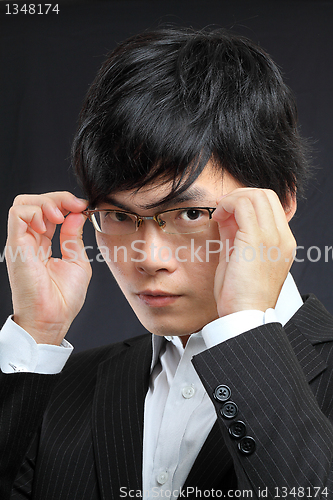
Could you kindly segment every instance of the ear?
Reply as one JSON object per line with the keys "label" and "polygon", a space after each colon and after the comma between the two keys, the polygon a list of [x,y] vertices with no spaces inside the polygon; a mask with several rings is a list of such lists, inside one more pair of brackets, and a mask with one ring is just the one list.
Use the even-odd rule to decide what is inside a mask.
{"label": "ear", "polygon": [[284,206],[284,210],[286,215],[287,221],[290,222],[296,211],[297,207],[296,193],[292,195],[289,195],[287,201],[286,205]]}

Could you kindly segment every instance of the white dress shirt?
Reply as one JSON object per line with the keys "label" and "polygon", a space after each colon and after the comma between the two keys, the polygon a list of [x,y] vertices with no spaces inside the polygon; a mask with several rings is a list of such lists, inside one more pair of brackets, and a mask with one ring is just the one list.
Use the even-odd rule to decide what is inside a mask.
{"label": "white dress shirt", "polygon": [[172,498],[177,498],[194,462],[216,419],[215,409],[202,384],[191,362],[193,356],[228,339],[261,325],[273,322],[279,322],[283,325],[291,318],[303,303],[292,276],[289,274],[281,290],[275,309],[269,309],[265,312],[253,310],[242,311],[218,319],[208,324],[199,332],[191,335],[184,349],[179,337],[166,337],[166,342],[162,337],[152,336],[153,350],[150,383],[145,402],[143,454],[143,498],[167,498],[172,491]]}
{"label": "white dress shirt", "polygon": [[[179,337],[165,337],[152,336],[153,352],[149,389],[145,398],[143,455],[143,498],[165,498],[171,491],[171,498],[176,498],[187,477],[192,466],[216,419],[215,410],[190,360],[193,356],[217,344],[258,326],[272,322],[279,322],[283,325],[291,318],[303,303],[292,276],[289,274],[281,290],[275,309],[269,309],[265,312],[249,310],[236,313],[218,319],[205,326],[202,331],[191,335],[184,349]],[[40,373],[59,373],[74,348],[65,340],[61,346],[36,344],[30,335],[8,318],[0,333],[0,368],[4,372],[26,371]]]}

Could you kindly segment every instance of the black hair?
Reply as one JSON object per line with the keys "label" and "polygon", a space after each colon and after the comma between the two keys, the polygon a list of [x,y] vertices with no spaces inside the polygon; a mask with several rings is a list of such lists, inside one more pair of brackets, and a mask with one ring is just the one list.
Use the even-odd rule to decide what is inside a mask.
{"label": "black hair", "polygon": [[73,160],[77,176],[90,205],[94,207],[111,193],[129,189],[137,190],[151,182],[172,181],[172,188],[163,201],[168,201],[185,190],[194,182],[210,159],[221,172],[228,171],[241,185],[273,189],[278,195],[282,203],[286,205],[289,195],[301,191],[309,171],[305,143],[297,130],[297,112],[294,98],[290,90],[283,81],[280,71],[267,53],[252,41],[224,30],[195,30],[184,28],[164,28],[134,36],[122,43],[110,54],[98,73],[87,94],[80,116],[79,125],[73,144]]}

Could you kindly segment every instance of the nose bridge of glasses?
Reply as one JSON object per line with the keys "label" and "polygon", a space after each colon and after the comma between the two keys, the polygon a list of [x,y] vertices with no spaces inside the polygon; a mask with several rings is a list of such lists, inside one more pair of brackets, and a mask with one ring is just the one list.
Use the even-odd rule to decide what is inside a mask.
{"label": "nose bridge of glasses", "polygon": [[163,228],[165,226],[166,222],[161,219],[160,219],[159,215],[161,214],[156,214],[152,216],[137,216],[137,228],[139,229],[145,220],[153,220],[157,223],[159,227]]}

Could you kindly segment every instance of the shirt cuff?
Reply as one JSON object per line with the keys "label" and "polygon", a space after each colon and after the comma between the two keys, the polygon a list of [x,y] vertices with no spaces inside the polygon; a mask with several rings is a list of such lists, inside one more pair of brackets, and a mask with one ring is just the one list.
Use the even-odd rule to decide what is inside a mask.
{"label": "shirt cuff", "polygon": [[217,319],[205,326],[201,332],[207,348],[211,348],[218,344],[245,332],[258,327],[264,324],[270,323],[279,322],[274,309],[270,308],[265,311],[265,312],[257,310],[246,310],[237,312]]}
{"label": "shirt cuff", "polygon": [[44,344],[37,344],[33,338],[22,328],[14,322],[11,315],[5,323],[0,332],[0,368],[3,373],[26,372],[30,372],[42,374],[55,374],[60,372],[64,366],[73,350],[73,346],[69,342],[64,339],[60,346]]}

